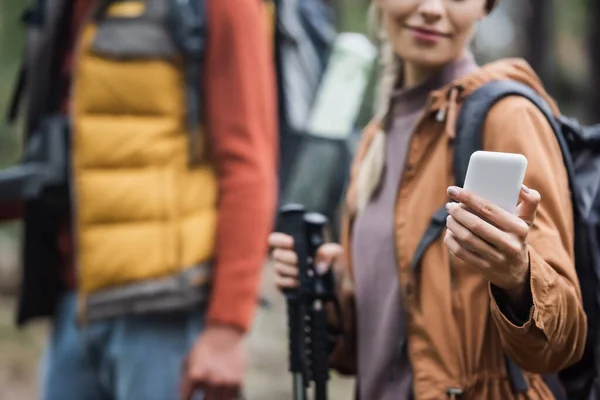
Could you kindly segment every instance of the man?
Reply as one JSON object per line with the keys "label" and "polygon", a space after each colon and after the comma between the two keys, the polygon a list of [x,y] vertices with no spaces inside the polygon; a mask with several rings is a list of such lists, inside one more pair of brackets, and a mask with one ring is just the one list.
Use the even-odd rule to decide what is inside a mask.
{"label": "man", "polygon": [[[234,399],[238,395],[245,365],[244,335],[249,330],[258,299],[258,284],[276,204],[276,108],[273,66],[263,4],[257,0],[195,0],[197,4],[170,0],[120,1],[92,0],[46,0],[43,12],[29,13],[30,31],[26,64],[27,88],[26,130],[29,137],[43,129],[49,116],[64,115],[70,120],[69,207],[61,214],[39,199],[27,201],[24,208],[24,274],[18,321],[21,325],[35,317],[52,316],[53,328],[43,366],[41,398],[45,400],[140,400],[189,399],[199,389],[207,399]],[[179,29],[190,23],[200,23],[205,15],[207,28],[203,53],[190,56],[177,34],[204,31]]]}

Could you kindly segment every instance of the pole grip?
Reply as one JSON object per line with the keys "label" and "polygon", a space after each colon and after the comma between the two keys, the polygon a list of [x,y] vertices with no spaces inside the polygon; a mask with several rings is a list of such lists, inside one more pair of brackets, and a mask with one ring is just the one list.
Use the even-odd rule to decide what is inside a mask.
{"label": "pole grip", "polygon": [[320,246],[324,244],[324,230],[327,223],[327,219],[324,215],[316,213],[307,213],[304,217],[307,250],[309,263],[309,268],[311,271],[310,311],[311,315],[310,322],[310,356],[311,378],[315,383],[315,400],[327,400],[327,382],[329,378],[329,353],[328,349],[329,345],[327,326],[327,316],[325,308],[327,292],[322,276],[317,275],[315,266],[316,260],[316,253]]}
{"label": "pole grip", "polygon": [[[306,371],[305,362],[305,352],[306,348],[305,339],[305,308],[302,299],[302,281],[297,289],[285,289],[284,294],[286,298],[288,318],[289,356],[289,369],[292,373],[305,375]],[[299,259],[298,266],[302,276],[302,269],[306,270],[306,250],[304,230],[304,219],[305,209],[302,205],[296,204],[285,204],[279,211],[277,231],[292,236],[294,243],[294,249]]]}

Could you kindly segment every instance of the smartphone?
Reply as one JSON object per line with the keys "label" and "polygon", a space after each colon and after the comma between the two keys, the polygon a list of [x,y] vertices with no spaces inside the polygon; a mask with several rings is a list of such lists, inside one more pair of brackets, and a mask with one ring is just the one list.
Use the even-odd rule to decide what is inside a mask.
{"label": "smartphone", "polygon": [[521,154],[483,151],[476,151],[471,155],[465,179],[464,189],[474,193],[509,212],[514,213],[518,204],[519,196],[525,175],[527,166],[527,160],[525,156]]}

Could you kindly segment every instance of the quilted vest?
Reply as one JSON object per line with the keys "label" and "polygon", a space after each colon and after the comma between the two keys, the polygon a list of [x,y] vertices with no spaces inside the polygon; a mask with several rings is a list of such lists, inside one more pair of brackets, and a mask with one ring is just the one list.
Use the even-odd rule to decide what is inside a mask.
{"label": "quilted vest", "polygon": [[[152,281],[178,275],[195,266],[210,262],[214,252],[217,215],[217,180],[213,166],[205,152],[199,150],[199,162],[190,164],[190,137],[186,120],[186,103],[183,59],[168,30],[168,0],[147,0],[131,2],[114,2],[87,22],[82,32],[74,66],[72,94],[72,189],[79,289],[83,297],[108,289],[143,281]],[[199,149],[205,148],[206,135],[200,133]]]}
{"label": "quilted vest", "polygon": [[[165,311],[198,306],[209,293],[212,260],[214,256],[217,216],[218,184],[201,123],[190,125],[190,109],[201,115],[203,107],[191,107],[190,88],[198,87],[196,100],[203,99],[200,79],[202,71],[192,69],[181,46],[182,24],[172,24],[174,5],[199,8],[199,16],[212,0],[94,0],[95,7],[86,20],[79,34],[72,70],[70,118],[71,122],[70,193],[73,218],[75,254],[80,296],[80,316],[83,321],[131,313]],[[60,142],[64,123],[60,109],[60,44],[69,21],[72,0],[45,0],[35,4],[24,16],[27,26],[27,49],[12,105],[17,110],[21,91],[26,87],[25,129],[27,138],[54,122],[52,133]],[[27,200],[23,220],[23,277],[17,317],[19,326],[36,317],[53,315],[56,297],[60,289],[58,248],[53,244],[66,202],[60,190],[60,211],[37,199]],[[261,0],[269,29],[267,41],[274,42],[275,0]],[[189,85],[190,76],[196,76],[199,85]],[[177,14],[179,19],[191,16],[186,10]]]}

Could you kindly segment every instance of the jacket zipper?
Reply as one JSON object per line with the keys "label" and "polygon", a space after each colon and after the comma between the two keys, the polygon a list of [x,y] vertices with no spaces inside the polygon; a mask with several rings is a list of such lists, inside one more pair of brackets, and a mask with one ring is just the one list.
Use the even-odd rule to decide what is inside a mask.
{"label": "jacket zipper", "polygon": [[408,143],[408,150],[405,157],[402,168],[400,181],[398,186],[394,204],[394,240],[395,246],[394,246],[396,258],[398,265],[399,270],[400,263],[399,254],[400,256],[399,250],[397,245],[398,241],[398,236],[396,226],[396,220],[397,206],[402,187],[404,180],[404,174],[408,167],[413,143],[414,142],[415,134],[417,133],[418,129],[423,122],[433,100],[429,99],[426,104],[424,108],[420,111],[411,132],[411,136]]}
{"label": "jacket zipper", "polygon": [[[399,236],[396,221],[398,204],[402,186],[404,179],[404,174],[409,164],[410,153],[416,132],[423,121],[428,109],[431,105],[431,100],[430,98],[424,108],[420,111],[414,126],[412,127],[411,136],[408,145],[408,150],[405,157],[396,193],[393,210],[393,224],[394,252],[396,263],[396,268],[398,272],[398,280],[400,292],[401,311],[404,316],[402,323],[405,325],[401,328],[405,336],[398,355],[398,362],[402,357],[402,351],[406,352],[406,359],[410,365],[410,361],[408,343],[409,330],[408,329],[408,322],[410,317],[409,308],[410,297],[414,294],[415,282],[407,282],[405,286],[406,290],[404,290],[402,282],[400,278],[401,274],[400,261],[400,253],[398,243]],[[414,279],[411,272],[409,279]],[[402,301],[404,297],[408,301]]]}
{"label": "jacket zipper", "polygon": [[[409,160],[415,136],[424,120],[427,113],[428,113],[432,103],[431,97],[425,106],[421,111],[412,130],[408,146],[408,151],[404,163],[394,205],[394,224],[393,235],[395,244],[394,249],[397,265],[398,263],[398,272],[400,275],[400,252],[397,245],[399,236],[396,224],[397,208],[402,186],[405,180],[404,174],[409,164]],[[403,313],[405,317],[403,322],[405,326],[402,328],[406,336],[404,345],[407,357],[410,363],[408,347],[408,339],[409,333],[408,329],[409,311],[408,302],[400,306],[404,308]],[[406,294],[405,298],[410,302],[410,297],[416,295],[416,274],[411,270],[408,278],[414,282],[406,282]],[[450,262],[450,284],[452,293],[456,290],[456,284],[452,266]],[[446,113],[440,116],[441,109],[436,114],[436,122],[443,122],[438,120],[441,116],[446,117]],[[462,390],[457,389],[458,392],[449,393],[455,398],[462,393]],[[403,293],[401,280],[399,278],[401,294]]]}

